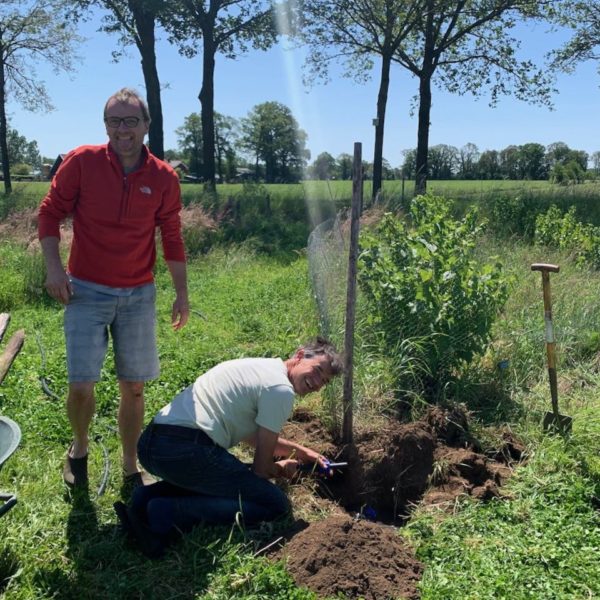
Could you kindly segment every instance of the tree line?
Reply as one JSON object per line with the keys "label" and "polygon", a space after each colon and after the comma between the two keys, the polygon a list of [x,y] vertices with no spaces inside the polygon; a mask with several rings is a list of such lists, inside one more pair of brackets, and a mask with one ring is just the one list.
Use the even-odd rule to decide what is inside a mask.
{"label": "tree line", "polygon": [[[6,0],[0,6],[0,149],[6,193],[11,192],[7,137],[9,128],[6,113],[7,99],[17,100],[32,110],[50,108],[50,101],[33,68],[36,60],[45,60],[58,70],[72,70],[80,40],[72,24],[89,18],[95,9],[103,12],[102,32],[118,36],[120,46],[114,53],[116,59],[125,47],[133,45],[139,53],[151,118],[149,145],[153,154],[164,158],[161,89],[156,57],[156,30],[162,31],[184,57],[202,56],[199,93],[202,146],[202,177],[208,187],[214,189],[219,161],[225,158],[218,146],[219,123],[214,105],[214,78],[217,54],[234,60],[250,49],[267,50],[283,35],[308,48],[307,70],[316,78],[327,79],[331,63],[343,63],[347,75],[365,81],[377,65],[379,76],[373,164],[373,194],[380,189],[384,165],[382,154],[390,79],[395,69],[405,69],[418,80],[418,130],[413,169],[417,193],[425,191],[436,157],[429,147],[430,120],[433,91],[436,87],[455,93],[488,96],[492,106],[508,93],[523,101],[551,105],[554,72],[572,70],[580,60],[598,60],[600,0],[285,0],[275,4],[266,0]],[[569,41],[549,54],[543,66],[522,55],[514,26],[535,21],[561,25],[573,31]],[[276,162],[262,164],[267,178],[278,177]],[[282,156],[283,170],[296,168]]]}

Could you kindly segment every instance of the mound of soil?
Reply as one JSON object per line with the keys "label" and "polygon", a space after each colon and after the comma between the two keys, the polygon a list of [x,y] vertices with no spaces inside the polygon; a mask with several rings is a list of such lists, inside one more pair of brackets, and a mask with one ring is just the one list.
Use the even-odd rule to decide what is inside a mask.
{"label": "mound of soil", "polygon": [[403,423],[391,420],[369,431],[356,431],[354,445],[347,447],[336,444],[315,416],[303,409],[297,411],[282,433],[287,438],[312,448],[336,461],[348,461],[348,466],[329,479],[301,479],[292,491],[292,497],[302,498],[294,489],[312,486],[325,499],[347,511],[345,515],[336,510],[327,518],[287,537],[288,542],[277,555],[287,557],[289,570],[298,584],[307,586],[323,596],[331,596],[341,592],[350,598],[380,599],[401,597],[417,598],[416,584],[423,568],[391,525],[403,524],[416,504],[451,510],[459,496],[468,496],[484,501],[498,496],[503,482],[510,476],[512,463],[523,458],[524,448],[509,431],[502,432],[500,446],[486,455],[481,452],[481,445],[469,433],[467,412],[459,406],[449,410],[433,406],[419,422]]}
{"label": "mound of soil", "polygon": [[348,516],[334,516],[311,525],[299,533],[276,556],[287,559],[287,569],[298,584],[308,587],[321,596],[334,596],[340,592],[351,598],[363,598],[367,600],[383,600],[397,598],[415,599],[419,597],[416,585],[421,577],[423,565],[417,560],[393,527],[362,520],[355,520]]}

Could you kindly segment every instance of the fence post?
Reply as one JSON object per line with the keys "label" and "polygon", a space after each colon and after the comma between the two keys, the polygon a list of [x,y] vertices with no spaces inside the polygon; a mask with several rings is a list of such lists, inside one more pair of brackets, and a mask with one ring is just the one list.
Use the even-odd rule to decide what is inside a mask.
{"label": "fence post", "polygon": [[363,190],[362,144],[357,142],[354,146],[353,178],[350,239],[348,273],[344,347],[345,367],[343,390],[343,416],[342,443],[349,444],[353,443],[353,362],[356,295],[357,266],[358,250],[359,227],[360,215],[362,210]]}

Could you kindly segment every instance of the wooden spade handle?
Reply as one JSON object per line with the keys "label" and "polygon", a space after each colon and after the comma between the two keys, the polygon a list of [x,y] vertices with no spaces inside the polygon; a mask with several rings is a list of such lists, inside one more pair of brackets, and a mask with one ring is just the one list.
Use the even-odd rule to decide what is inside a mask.
{"label": "wooden spade handle", "polygon": [[550,272],[554,272],[558,273],[560,269],[559,265],[550,264],[542,263],[535,263],[531,265],[531,270],[534,271]]}

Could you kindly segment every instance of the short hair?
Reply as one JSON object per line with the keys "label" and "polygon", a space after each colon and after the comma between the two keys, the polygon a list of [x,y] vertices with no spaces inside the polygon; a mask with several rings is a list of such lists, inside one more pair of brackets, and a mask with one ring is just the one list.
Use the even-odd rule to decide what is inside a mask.
{"label": "short hair", "polygon": [[331,372],[333,376],[341,374],[344,370],[344,363],[342,355],[338,352],[333,344],[326,338],[319,336],[314,340],[301,346],[299,349],[303,350],[305,358],[310,358],[319,355],[325,355],[329,359]]}
{"label": "short hair", "polygon": [[133,100],[139,104],[143,117],[144,122],[149,123],[150,121],[150,116],[148,107],[144,99],[140,96],[138,92],[130,88],[124,88],[121,89],[108,98],[104,107],[104,116],[105,118],[108,105],[111,100],[116,100],[117,102],[128,103]]}

